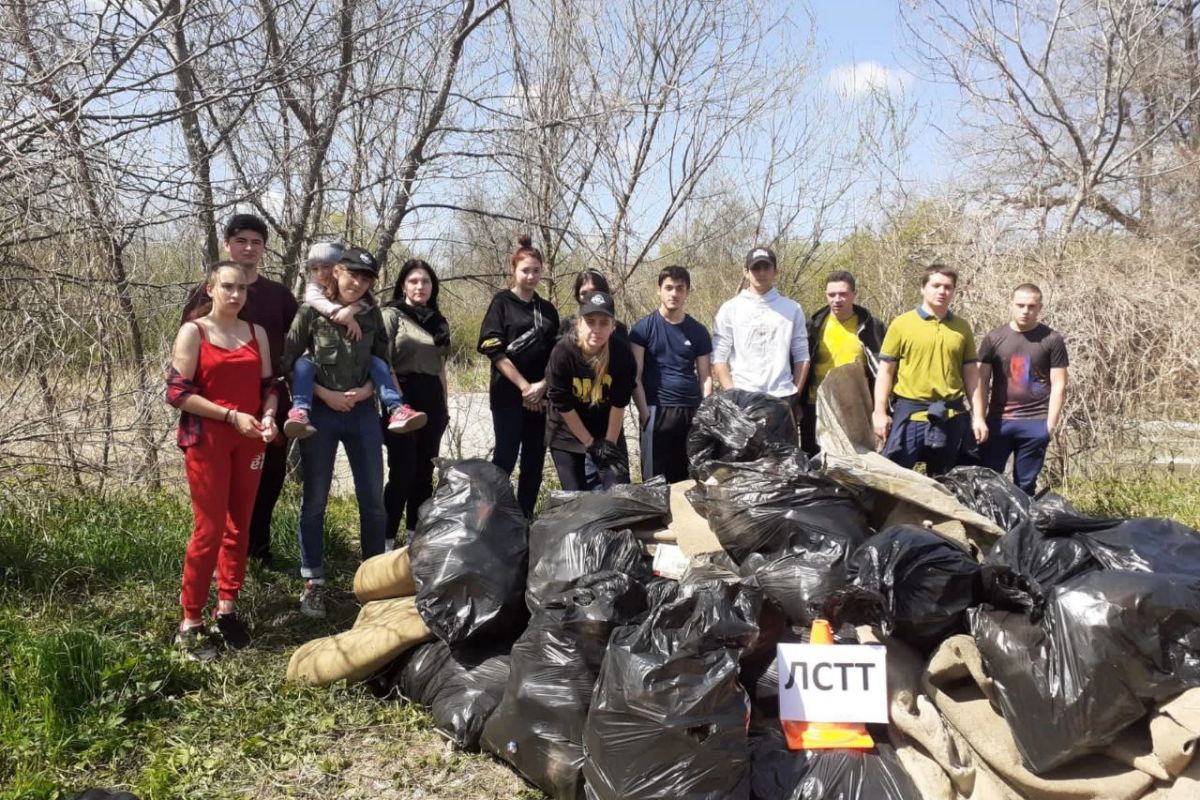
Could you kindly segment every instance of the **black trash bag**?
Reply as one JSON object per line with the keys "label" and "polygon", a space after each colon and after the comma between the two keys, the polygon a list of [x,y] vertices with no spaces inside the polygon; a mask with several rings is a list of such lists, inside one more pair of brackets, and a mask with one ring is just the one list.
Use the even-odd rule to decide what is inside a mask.
{"label": "black trash bag", "polygon": [[596,686],[584,733],[586,794],[592,800],[642,799],[719,800],[749,797],[747,737],[749,699],[738,681],[738,654],[756,638],[756,624],[739,609],[738,596],[743,587],[711,579],[683,580],[672,597],[653,609],[640,624],[618,628],[611,638]]}
{"label": "black trash bag", "polygon": [[1081,533],[1079,537],[1095,559],[1106,569],[1142,572],[1182,574],[1200,578],[1200,532],[1172,520],[1160,518],[1136,518],[1127,520],[1109,528]]}
{"label": "black trash bag", "polygon": [[838,542],[846,553],[851,552],[871,534],[865,509],[857,493],[829,478],[807,471],[801,458],[767,459],[745,463],[708,462],[697,473],[699,483],[685,494],[696,510],[707,519],[710,527],[726,551],[740,564],[752,553],[779,555],[812,549],[815,543],[828,539]]}
{"label": "black trash bag", "polygon": [[740,680],[750,699],[754,714],[760,717],[777,719],[779,715],[779,695],[777,645],[781,643],[807,643],[809,634],[798,629],[785,627],[769,636],[760,633],[759,640],[769,639],[771,643],[772,657],[748,663],[744,656],[741,662]]}
{"label": "black trash bag", "polygon": [[531,613],[536,613],[548,597],[567,590],[575,580],[585,575],[609,570],[628,574],[646,583],[652,577],[651,562],[641,543],[631,531],[596,530],[585,527],[580,530],[566,530],[542,519],[532,526],[530,532],[530,561],[526,592],[526,602]]}
{"label": "black trash bag", "polygon": [[477,751],[485,724],[501,701],[509,678],[509,655],[505,652],[497,653],[495,649],[466,652],[453,650],[442,641],[435,640],[416,647],[401,656],[381,678],[382,684],[394,687],[402,696],[429,709],[436,728],[463,750]]}
{"label": "black trash bag", "polygon": [[127,791],[92,788],[83,791],[74,796],[74,800],[138,800],[137,796]]}
{"label": "black trash bag", "polygon": [[454,462],[440,462],[440,483],[433,497],[422,506],[419,521],[408,547],[416,588],[416,608],[431,631],[447,644],[458,645],[472,639],[513,641],[524,628],[528,615],[524,601],[527,566],[527,522],[513,493],[509,476],[490,462],[476,459]]}
{"label": "black trash bag", "polygon": [[753,725],[751,732],[752,765],[751,774],[753,800],[921,800],[921,796],[911,778],[901,765],[893,747],[876,735],[877,747],[868,751],[839,750],[789,751],[777,719]]}
{"label": "black trash bag", "polygon": [[662,476],[656,476],[649,481],[639,484],[621,484],[607,490],[574,492],[554,491],[535,525],[544,523],[549,530],[558,532],[608,529],[617,530],[645,523],[653,523],[665,526],[670,520],[670,486]]}
{"label": "black trash bag", "polygon": [[1101,568],[1082,536],[1064,535],[1047,535],[1030,522],[1026,522],[1011,529],[993,545],[985,558],[985,565],[1009,569],[1029,580],[1043,593],[1072,578]]}
{"label": "black trash bag", "polygon": [[652,609],[660,605],[664,602],[674,597],[677,590],[678,580],[654,575],[645,585],[648,609]]}
{"label": "black trash bag", "polygon": [[980,566],[965,549],[934,532],[916,526],[891,526],[867,540],[851,557],[850,567],[855,585],[883,595],[885,616],[883,630],[927,654],[948,637],[967,631],[965,612],[981,600]]}
{"label": "black trash bag", "polygon": [[1112,527],[1124,521],[1123,518],[1094,517],[1080,512],[1065,498],[1053,492],[1046,492],[1031,504],[1030,510],[1033,522],[1040,531],[1049,536],[1071,535],[1091,530],[1100,530]]}
{"label": "black trash bag", "polygon": [[970,611],[971,626],[985,667],[994,682],[999,705],[1025,763],[1039,775],[1112,743],[1123,729],[1142,718],[1156,702],[1200,684],[1200,579],[1184,576],[1115,571],[1098,571],[1071,579],[1048,594],[1044,617],[1038,624],[1021,614],[980,608]]}
{"label": "black trash bag", "polygon": [[816,751],[792,751],[787,748],[785,738],[777,718],[768,718],[753,721],[749,733],[749,747],[751,756],[750,777],[751,785],[750,794],[751,800],[786,800],[801,782],[808,768],[810,758]]}
{"label": "black trash bag", "polygon": [[1009,531],[1030,520],[1031,498],[1005,476],[986,467],[978,466],[958,466],[936,479],[951,491],[962,504],[994,522],[1005,531]]}
{"label": "black trash bag", "polygon": [[618,626],[629,624],[646,609],[645,593],[638,581],[626,574],[611,571],[580,577],[569,590],[550,596],[532,618],[528,629],[512,647],[510,676],[503,700],[484,728],[482,747],[505,761],[555,800],[573,800],[582,796],[583,737],[592,695],[611,633]]}
{"label": "black trash bag", "polygon": [[798,451],[797,428],[787,401],[764,393],[733,389],[712,394],[702,402],[696,412],[687,440],[687,458],[693,472],[704,463],[714,460],[732,462],[752,461],[766,457],[787,457]]}
{"label": "black trash bag", "polygon": [[785,796],[790,800],[922,800],[922,796],[889,744],[877,740],[876,749],[869,751],[837,750],[817,751],[808,758],[808,768],[801,781],[792,794]]}
{"label": "black trash bag", "polygon": [[775,660],[777,643],[788,627],[787,621],[781,609],[774,603],[766,602],[766,597],[754,577],[743,579],[740,575],[740,568],[726,552],[708,552],[692,555],[680,580],[667,595],[660,595],[656,604],[661,604],[664,596],[669,600],[677,598],[681,592],[688,592],[687,585],[695,581],[716,580],[732,586],[740,586],[734,601],[737,614],[745,619],[754,621],[757,631],[753,639],[742,648],[739,660],[743,672],[757,668]]}
{"label": "black trash bag", "polygon": [[810,625],[821,613],[821,606],[829,596],[848,583],[847,564],[850,549],[856,549],[859,543],[845,536],[830,536],[808,531],[795,531],[789,539],[788,551],[770,556],[752,553],[742,562],[741,573],[760,587],[765,597],[776,604],[783,612],[788,622],[794,625]]}

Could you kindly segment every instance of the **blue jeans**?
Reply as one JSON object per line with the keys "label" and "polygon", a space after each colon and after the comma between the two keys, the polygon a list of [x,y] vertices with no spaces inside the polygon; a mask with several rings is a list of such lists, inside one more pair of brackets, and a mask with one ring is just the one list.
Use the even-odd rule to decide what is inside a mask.
{"label": "blue jeans", "polygon": [[[292,376],[292,403],[293,407],[311,411],[316,377],[316,364],[307,358],[301,356],[294,364]],[[372,356],[369,368],[370,377],[382,404],[389,411],[405,402],[393,379],[389,365],[380,357]]]}
{"label": "blue jeans", "polygon": [[1022,420],[988,420],[989,438],[982,448],[981,458],[983,465],[999,473],[1003,473],[1009,457],[1013,456],[1013,482],[1030,496],[1034,495],[1038,477],[1043,466],[1050,438],[1046,419],[1026,419]]}
{"label": "blue jeans", "polygon": [[386,516],[383,500],[383,434],[372,403],[360,402],[347,412],[337,412],[318,401],[311,410],[311,421],[317,431],[312,436],[299,442],[302,459],[303,489],[300,512],[299,537],[301,556],[301,575],[306,578],[324,577],[323,560],[324,517],[333,474],[338,442],[342,443],[349,462],[359,509],[361,553],[364,560],[384,551]]}

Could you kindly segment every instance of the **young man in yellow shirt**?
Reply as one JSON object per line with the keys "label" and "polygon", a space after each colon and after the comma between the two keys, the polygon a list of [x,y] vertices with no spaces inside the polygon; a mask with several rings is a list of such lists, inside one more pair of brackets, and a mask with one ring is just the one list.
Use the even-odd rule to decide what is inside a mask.
{"label": "young man in yellow shirt", "polygon": [[813,314],[807,325],[809,348],[813,364],[808,381],[801,394],[804,402],[804,412],[801,424],[801,446],[806,454],[815,455],[819,450],[816,434],[816,394],[821,381],[835,367],[857,362],[864,366],[869,384],[873,384],[879,362],[878,355],[887,327],[865,308],[856,304],[856,280],[848,270],[836,270],[827,276],[825,293],[827,304]]}
{"label": "young man in yellow shirt", "polygon": [[883,455],[909,469],[923,461],[928,475],[942,475],[955,466],[963,440],[973,432],[978,445],[987,441],[988,431],[983,408],[976,402],[968,412],[966,398],[977,398],[979,371],[975,342],[969,322],[951,313],[949,307],[957,288],[958,272],[940,263],[924,269],[921,286],[922,304],[892,321],[880,351],[880,367],[875,386],[873,423],[877,437],[884,442]]}

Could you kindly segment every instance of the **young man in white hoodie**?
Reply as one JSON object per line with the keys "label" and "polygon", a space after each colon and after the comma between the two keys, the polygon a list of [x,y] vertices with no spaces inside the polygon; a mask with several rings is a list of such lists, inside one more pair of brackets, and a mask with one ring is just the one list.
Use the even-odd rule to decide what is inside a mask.
{"label": "young man in white hoodie", "polygon": [[756,247],[747,254],[743,270],[747,288],[721,306],[714,320],[712,366],[715,377],[723,387],[763,392],[788,401],[795,421],[799,423],[802,412],[800,389],[805,383],[810,366],[805,314],[798,303],[781,295],[774,287],[778,272],[776,256],[770,248]]}

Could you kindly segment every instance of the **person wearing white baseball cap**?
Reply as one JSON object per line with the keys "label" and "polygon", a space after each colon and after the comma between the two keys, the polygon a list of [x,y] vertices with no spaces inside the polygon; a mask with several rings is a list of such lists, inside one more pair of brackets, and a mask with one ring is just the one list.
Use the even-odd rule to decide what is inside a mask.
{"label": "person wearing white baseball cap", "polygon": [[800,389],[806,381],[810,365],[805,314],[798,303],[781,295],[774,285],[778,275],[776,255],[770,248],[756,247],[747,254],[742,272],[748,286],[720,307],[714,320],[712,366],[714,375],[722,387],[762,392],[788,401],[795,421],[799,423],[802,413]]}

